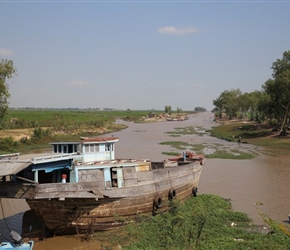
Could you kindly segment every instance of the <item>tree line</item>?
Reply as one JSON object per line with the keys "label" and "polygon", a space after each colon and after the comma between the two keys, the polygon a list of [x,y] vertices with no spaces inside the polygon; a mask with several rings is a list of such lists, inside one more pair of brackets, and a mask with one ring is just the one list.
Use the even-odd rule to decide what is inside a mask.
{"label": "tree line", "polygon": [[[164,109],[164,112],[170,115],[171,115],[173,111],[172,110],[172,109],[170,105],[166,105]],[[202,107],[195,107],[194,110],[194,112],[206,112],[206,109]],[[178,114],[182,112],[182,109],[178,107],[177,106],[176,113]]]}
{"label": "tree line", "polygon": [[213,112],[215,112],[217,117],[221,118],[225,115],[228,119],[239,118],[248,118],[253,121],[262,122],[266,121],[276,126],[277,131],[283,134],[285,134],[289,125],[290,91],[290,50],[284,52],[282,59],[278,59],[272,63],[271,69],[273,70],[272,77],[263,84],[260,91],[257,90],[249,93],[242,93],[241,89],[224,90],[213,102],[214,107]]}

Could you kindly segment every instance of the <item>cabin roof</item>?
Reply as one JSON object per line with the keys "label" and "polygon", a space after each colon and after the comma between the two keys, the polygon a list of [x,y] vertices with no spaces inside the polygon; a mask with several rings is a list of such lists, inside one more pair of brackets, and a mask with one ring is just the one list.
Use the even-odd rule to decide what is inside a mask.
{"label": "cabin roof", "polygon": [[109,143],[116,142],[120,139],[117,137],[81,137],[81,140],[77,141],[58,142],[54,142],[50,143],[51,145],[64,144],[84,144],[93,143],[97,144],[104,143]]}
{"label": "cabin roof", "polygon": [[0,176],[4,176],[13,175],[21,171],[26,168],[30,165],[33,163],[29,161],[25,162],[17,161],[18,162],[12,161],[5,161],[1,160],[0,167]]}
{"label": "cabin roof", "polygon": [[72,154],[60,154],[42,153],[35,154],[19,155],[14,157],[6,156],[8,157],[2,156],[2,158],[0,161],[0,176],[4,176],[13,175],[18,173],[29,166],[33,164],[33,165],[40,164],[48,162],[54,162],[62,160],[70,159],[74,159],[73,158]]}

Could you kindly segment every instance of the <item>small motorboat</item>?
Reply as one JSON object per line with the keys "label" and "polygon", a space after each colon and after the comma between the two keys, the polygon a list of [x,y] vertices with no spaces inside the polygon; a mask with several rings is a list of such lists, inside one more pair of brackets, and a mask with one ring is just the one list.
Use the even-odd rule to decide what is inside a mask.
{"label": "small motorboat", "polygon": [[12,242],[4,242],[0,243],[0,250],[4,249],[7,250],[32,250],[34,245],[34,241],[30,241],[24,242],[23,241],[22,237],[16,232],[15,231],[11,231],[10,234],[10,236],[12,240]]}

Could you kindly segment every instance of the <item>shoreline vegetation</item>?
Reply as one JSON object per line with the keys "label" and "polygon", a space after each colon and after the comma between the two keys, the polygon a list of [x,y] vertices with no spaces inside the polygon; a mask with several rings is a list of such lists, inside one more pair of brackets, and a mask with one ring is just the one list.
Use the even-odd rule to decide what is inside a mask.
{"label": "shoreline vegetation", "polygon": [[[121,228],[115,236],[108,232],[99,232],[94,234],[93,239],[98,241],[104,249],[162,249],[166,250],[187,249],[283,249],[288,249],[290,241],[289,234],[289,227],[279,225],[272,221],[265,215],[260,212],[261,216],[270,227],[260,226],[252,224],[250,218],[244,213],[233,211],[230,201],[215,195],[211,195],[203,194],[188,200],[183,205],[173,200],[169,212],[155,216],[149,220],[145,218],[140,218],[139,224],[130,224],[123,228]],[[258,204],[256,209],[259,211]]]}
{"label": "shoreline vegetation", "polygon": [[248,144],[255,145],[255,148],[263,147],[263,154],[267,155],[276,156],[282,156],[289,155],[290,149],[290,133],[289,129],[282,135],[276,131],[276,127],[267,123],[260,123],[252,121],[241,119],[228,120],[226,119],[216,119],[217,126],[212,127],[212,129],[208,131],[214,137],[228,141],[235,142],[243,144]]}
{"label": "shoreline vegetation", "polygon": [[161,111],[141,111],[127,110],[123,111],[115,110],[47,110],[40,109],[30,110],[22,109],[18,110],[12,109],[7,117],[0,130],[0,154],[20,152],[27,152],[46,148],[51,141],[77,140],[81,137],[94,137],[121,130],[126,128],[127,126],[123,124],[116,123],[117,120],[129,121],[138,123],[151,122],[164,122],[170,119],[187,119],[188,113],[181,113],[173,112],[169,115]]}
{"label": "shoreline vegetation", "polygon": [[[200,195],[191,199],[184,204],[178,204],[178,201],[174,202],[170,212],[151,217],[151,219],[141,218],[139,223],[129,225],[115,232],[113,238],[111,232],[102,232],[92,233],[89,228],[87,234],[74,236],[94,242],[94,248],[97,244],[100,249],[198,249],[288,249],[290,244],[290,225],[280,224],[272,220],[265,215],[260,213],[267,227],[263,226],[253,225],[250,218],[244,213],[233,211],[230,201],[214,195]],[[1,154],[16,152],[27,152],[31,150],[42,150],[46,148],[48,143],[52,141],[72,140],[84,136],[98,136],[126,128],[126,126],[114,121],[121,120],[137,122],[167,122],[162,112],[154,112],[157,117],[148,117],[148,111],[100,111],[96,112],[80,111],[23,111],[11,110],[10,117],[1,133]],[[229,141],[240,143],[251,144],[276,149],[277,156],[286,153],[290,149],[289,135],[282,137],[277,136],[269,126],[245,121],[230,121],[220,120],[209,130],[199,127],[178,128],[168,132],[169,135],[178,138],[170,145],[178,151],[189,147],[199,154],[207,145],[191,145],[177,141],[179,137],[183,135],[195,133],[201,136],[206,134]],[[224,152],[217,152],[212,158],[231,158]],[[251,158],[253,156],[232,152],[232,155],[240,155],[239,159]],[[35,249],[41,249],[46,240],[35,244]],[[169,142],[160,142],[164,144],[169,145]],[[206,158],[211,157],[206,154]]]}
{"label": "shoreline vegetation", "polygon": [[[4,125],[0,132],[0,154],[20,152],[26,152],[45,149],[50,141],[76,140],[83,136],[99,136],[124,129],[126,125],[115,121],[120,120],[142,123],[147,122],[169,122],[176,119],[187,119],[189,115],[196,114],[196,112],[183,112],[181,113],[173,112],[169,115],[162,111],[106,110],[35,110],[19,110],[11,109]],[[211,129],[207,130],[201,127],[195,127],[177,128],[173,131],[166,132],[172,137],[176,137],[176,141],[172,142],[160,142],[160,144],[166,144],[171,146],[174,150],[170,152],[162,152],[166,155],[179,155],[181,150],[188,148],[198,154],[205,154],[207,158],[234,159],[250,159],[256,157],[257,152],[246,152],[235,150],[224,149],[219,145],[191,144],[178,141],[178,137],[189,134],[195,134],[201,136],[206,134],[218,138],[231,142],[255,145],[257,149],[260,146],[266,148],[262,153],[274,155],[288,155],[290,146],[290,135],[289,131],[283,136],[278,135],[274,130],[273,126],[242,119],[215,119],[216,123]],[[211,151],[206,153],[203,151]]]}

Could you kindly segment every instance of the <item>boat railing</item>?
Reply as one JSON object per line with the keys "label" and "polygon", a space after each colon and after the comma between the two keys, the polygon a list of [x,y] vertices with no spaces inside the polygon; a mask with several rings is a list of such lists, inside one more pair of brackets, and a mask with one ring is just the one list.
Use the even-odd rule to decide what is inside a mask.
{"label": "boat railing", "polygon": [[0,158],[0,162],[4,162],[23,163],[33,163],[33,164],[37,163],[53,161],[64,160],[69,159],[73,159],[79,153],[68,153],[66,154],[52,155],[46,156],[36,157],[24,159],[20,159],[14,155],[10,157],[6,156],[1,158],[1,155]]}
{"label": "boat railing", "polygon": [[15,157],[20,155],[20,153],[9,153],[11,154],[6,154],[0,155],[0,159],[7,158]]}
{"label": "boat railing", "polygon": [[77,153],[66,153],[68,154],[64,154],[54,155],[46,156],[31,158],[32,162],[34,163],[38,162],[42,162],[54,160],[65,159],[63,160],[67,159],[72,158],[77,155],[79,154]]}
{"label": "boat railing", "polygon": [[94,161],[86,162],[81,161],[77,161],[75,164],[76,166],[80,166],[84,165],[88,166],[93,165],[115,165],[130,164],[130,163],[134,164],[152,162],[148,159],[143,159],[139,160],[133,159],[125,159],[127,160],[121,159],[117,159],[115,160]]}

